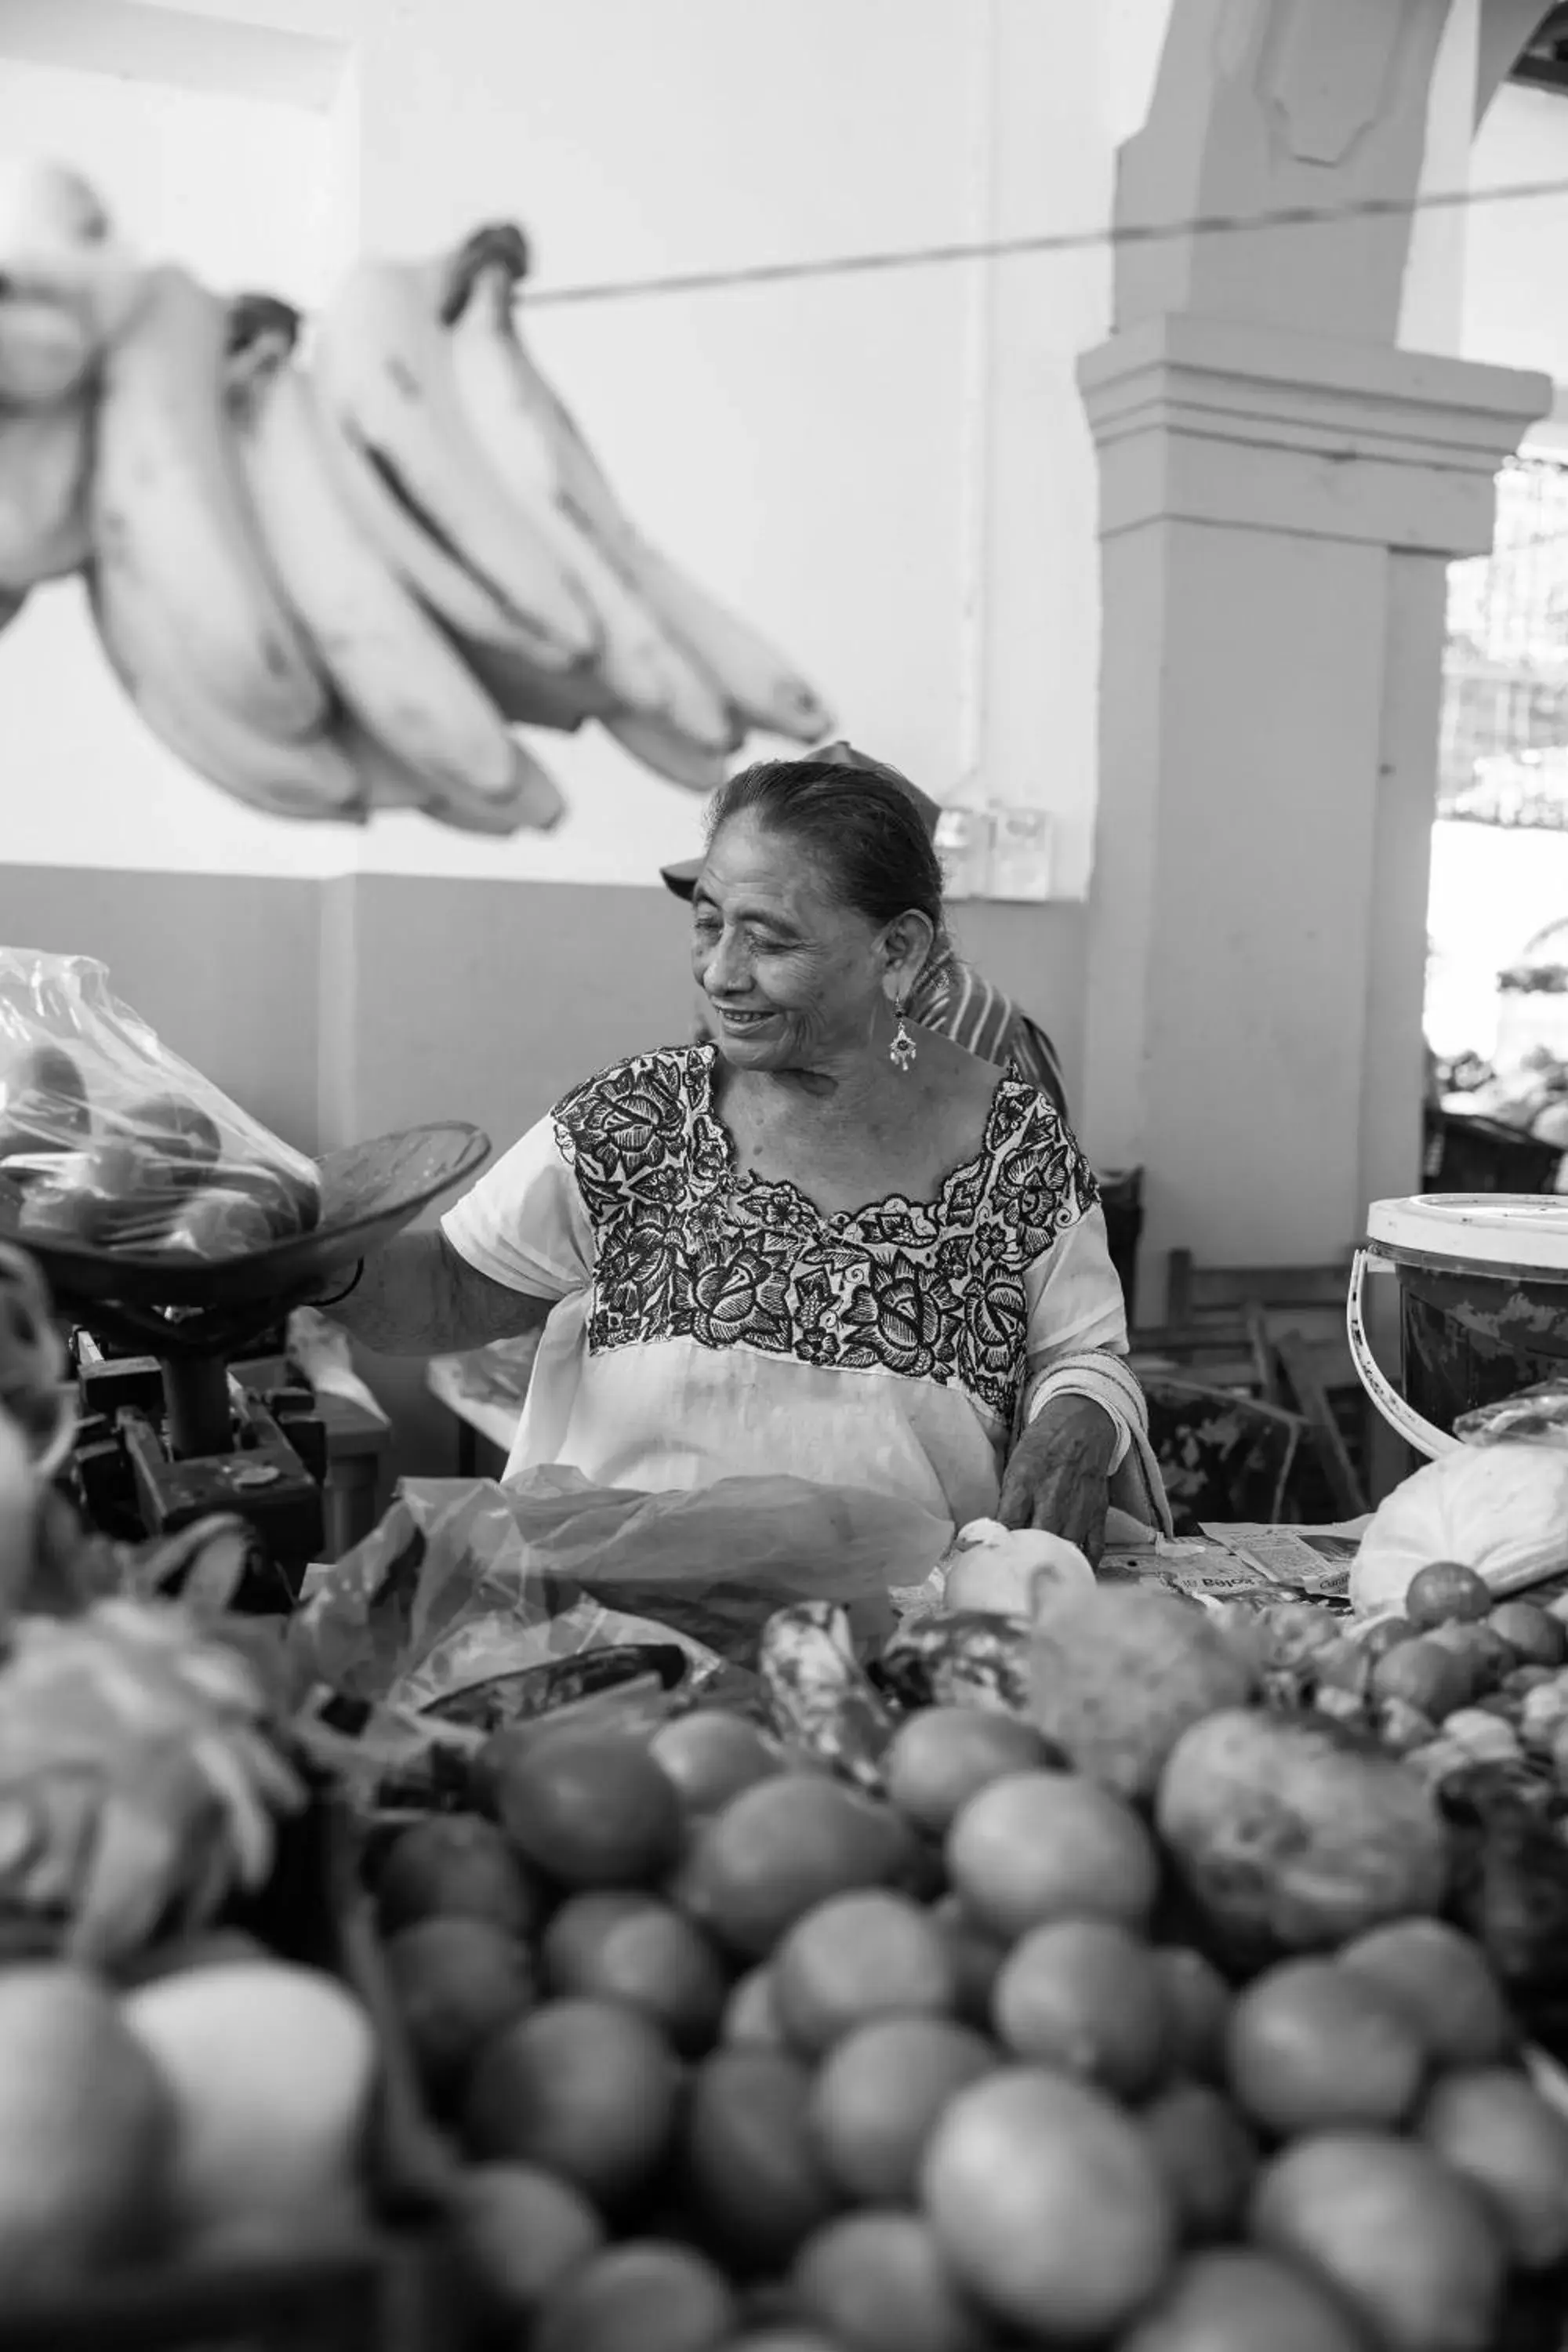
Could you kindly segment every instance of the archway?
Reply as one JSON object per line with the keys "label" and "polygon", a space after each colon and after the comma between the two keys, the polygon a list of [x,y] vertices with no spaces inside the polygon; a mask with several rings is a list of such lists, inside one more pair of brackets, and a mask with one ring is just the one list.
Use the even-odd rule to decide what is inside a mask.
{"label": "archway", "polygon": [[[1120,249],[1113,338],[1082,362],[1079,378],[1100,457],[1103,610],[1100,786],[1089,940],[1086,1128],[1100,1164],[1142,1162],[1148,1172],[1147,1276],[1157,1307],[1165,1249],[1178,1244],[1220,1264],[1327,1262],[1357,1237],[1369,1197],[1411,1190],[1418,1179],[1426,882],[1447,562],[1489,545],[1496,468],[1552,398],[1548,380],[1397,348],[1412,220],[1396,207],[1419,191],[1449,0],[1174,0],[1148,122],[1122,151],[1116,214],[1121,223],[1364,205],[1396,208],[1300,228],[1180,238]],[[1479,99],[1479,41],[1468,51],[1468,121]]]}

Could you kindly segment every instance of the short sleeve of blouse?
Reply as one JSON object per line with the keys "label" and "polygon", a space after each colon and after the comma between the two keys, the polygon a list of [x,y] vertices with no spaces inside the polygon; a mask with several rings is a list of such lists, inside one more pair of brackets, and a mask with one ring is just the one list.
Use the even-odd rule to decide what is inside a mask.
{"label": "short sleeve of blouse", "polygon": [[584,1288],[592,1277],[595,1253],[592,1229],[574,1172],[562,1156],[554,1113],[530,1129],[441,1218],[441,1232],[464,1262],[503,1286],[533,1297],[558,1300]]}

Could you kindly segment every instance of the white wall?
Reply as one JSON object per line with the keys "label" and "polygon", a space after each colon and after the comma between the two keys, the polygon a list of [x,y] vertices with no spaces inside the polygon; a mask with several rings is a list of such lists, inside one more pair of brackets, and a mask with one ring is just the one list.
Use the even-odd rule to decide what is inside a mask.
{"label": "white wall", "polygon": [[[1550,373],[1560,384],[1568,384],[1568,309],[1560,297],[1568,278],[1568,194],[1476,205],[1468,216],[1462,349],[1464,357]],[[1506,84],[1489,109],[1473,147],[1470,184],[1474,191],[1568,181],[1568,96]]]}
{"label": "white wall", "polygon": [[[1167,0],[793,0],[776,8],[699,0],[185,0],[195,16],[344,33],[357,40],[351,88],[332,112],[8,60],[0,6],[0,140],[57,149],[92,168],[134,229],[226,281],[266,279],[309,303],[353,242],[425,250],[497,214],[526,222],[544,284],[1098,225],[1109,213],[1115,143],[1142,118]],[[1085,891],[1093,811],[1098,613],[1094,465],[1072,367],[1109,329],[1109,256],[858,277],[540,314],[535,339],[637,511],[693,568],[777,637],[833,699],[845,730],[928,782],[1043,804],[1056,817],[1060,892]],[[636,881],[698,840],[697,808],[600,740],[547,745],[574,806],[553,839],[489,846],[397,817],[362,838],[260,823],[192,782],[146,741],[87,646],[71,595],[47,595],[0,644],[5,755],[26,792],[7,795],[0,856],[18,860],[275,872],[370,870]],[[91,0],[96,10],[135,17],[133,0]],[[56,26],[86,0],[47,0]]]}

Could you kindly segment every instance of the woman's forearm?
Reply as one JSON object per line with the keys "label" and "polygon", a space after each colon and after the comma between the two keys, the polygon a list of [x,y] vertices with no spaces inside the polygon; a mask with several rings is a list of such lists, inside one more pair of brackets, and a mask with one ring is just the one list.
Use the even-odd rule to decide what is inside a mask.
{"label": "woman's forearm", "polygon": [[367,1257],[351,1290],[337,1305],[322,1303],[321,1310],[373,1351],[385,1355],[424,1357],[461,1352],[527,1333],[546,1320],[553,1302],[508,1289],[468,1265],[436,1229],[402,1234]]}

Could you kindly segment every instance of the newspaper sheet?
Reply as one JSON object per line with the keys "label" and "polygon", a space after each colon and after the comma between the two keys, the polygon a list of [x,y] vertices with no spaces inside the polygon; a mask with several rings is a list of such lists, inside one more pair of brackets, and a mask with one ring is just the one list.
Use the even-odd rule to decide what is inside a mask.
{"label": "newspaper sheet", "polygon": [[1368,1521],[1363,1520],[1313,1528],[1237,1523],[1205,1525],[1204,1533],[1241,1560],[1247,1561],[1269,1581],[1328,1600],[1347,1595],[1350,1571]]}
{"label": "newspaper sheet", "polygon": [[1318,1527],[1276,1526],[1248,1523],[1205,1523],[1198,1537],[1153,1540],[1144,1545],[1109,1547],[1100,1572],[1103,1580],[1151,1582],[1212,1604],[1237,1601],[1255,1604],[1305,1598],[1339,1611],[1348,1608],[1349,1575],[1366,1520]]}

